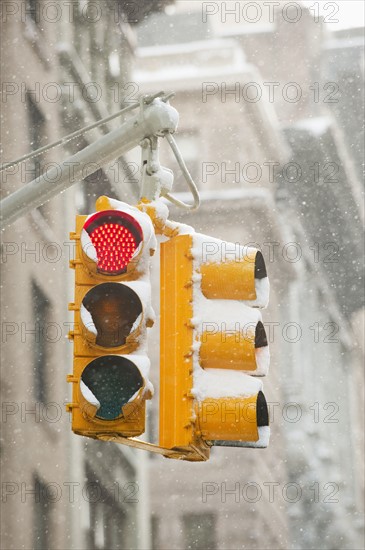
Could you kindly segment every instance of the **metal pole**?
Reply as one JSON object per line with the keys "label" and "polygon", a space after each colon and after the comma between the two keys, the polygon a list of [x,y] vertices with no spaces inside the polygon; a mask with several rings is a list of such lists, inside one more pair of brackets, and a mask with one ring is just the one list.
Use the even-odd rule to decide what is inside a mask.
{"label": "metal pole", "polygon": [[81,179],[94,172],[104,165],[110,162],[122,154],[138,145],[144,138],[154,135],[162,135],[175,131],[178,123],[178,113],[173,107],[161,100],[155,99],[151,104],[146,106],[141,103],[140,112],[125,122],[117,129],[104,136],[69,158],[29,183],[1,201],[0,206],[0,214],[1,226],[9,224],[33,209],[40,206]]}

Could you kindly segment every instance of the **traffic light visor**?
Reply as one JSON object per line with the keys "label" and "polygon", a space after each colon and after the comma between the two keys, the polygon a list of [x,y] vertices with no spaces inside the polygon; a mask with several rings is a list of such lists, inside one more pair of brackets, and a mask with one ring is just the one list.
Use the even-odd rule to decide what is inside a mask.
{"label": "traffic light visor", "polygon": [[86,255],[97,264],[97,272],[101,274],[110,275],[120,275],[126,272],[129,263],[138,255],[143,239],[143,232],[141,227],[135,218],[126,212],[115,210],[106,210],[95,213],[87,219],[83,227],[82,237],[81,241],[83,250]]}
{"label": "traffic light visor", "polygon": [[81,383],[80,388],[83,396],[87,401],[96,408],[95,418],[102,420],[115,420],[123,415],[123,407],[134,398],[135,394],[144,386],[144,380],[140,371],[134,363],[125,357],[113,355],[109,355],[97,358],[89,363],[84,370],[81,376]]}
{"label": "traffic light visor", "polygon": [[91,343],[100,346],[108,348],[120,347],[126,344],[128,337],[137,336],[140,327],[142,322],[142,315],[143,309],[141,301],[137,293],[125,284],[116,282],[117,283],[103,283],[92,288],[87,292],[82,301],[81,312],[81,319],[86,339]]}

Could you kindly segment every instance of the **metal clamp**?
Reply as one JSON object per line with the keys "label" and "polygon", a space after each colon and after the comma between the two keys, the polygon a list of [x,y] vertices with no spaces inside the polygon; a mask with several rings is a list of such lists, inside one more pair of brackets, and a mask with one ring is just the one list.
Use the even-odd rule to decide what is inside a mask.
{"label": "metal clamp", "polygon": [[151,136],[144,139],[140,144],[142,149],[141,162],[141,169],[142,173],[140,197],[150,200],[157,200],[160,196],[170,192],[173,184],[173,172],[168,168],[161,166],[159,161],[158,138],[157,136]]}

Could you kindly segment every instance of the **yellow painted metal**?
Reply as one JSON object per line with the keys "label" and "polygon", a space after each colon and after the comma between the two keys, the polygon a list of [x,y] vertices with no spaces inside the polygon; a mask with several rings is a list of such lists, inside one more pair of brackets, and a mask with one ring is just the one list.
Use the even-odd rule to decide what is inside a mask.
{"label": "yellow painted metal", "polygon": [[207,398],[200,402],[195,402],[195,410],[197,418],[197,423],[201,432],[201,436],[204,440],[208,441],[219,440],[256,442],[259,438],[257,423],[257,413],[256,411],[257,395],[246,398],[242,397],[232,398]]}
{"label": "yellow painted metal", "polygon": [[251,300],[256,300],[255,277],[255,263],[256,251],[251,251],[242,258],[236,261],[202,263],[200,270],[202,275],[201,286],[201,290],[205,297],[211,299]]}
{"label": "yellow painted metal", "polygon": [[106,210],[113,209],[113,208],[110,203],[110,199],[106,196],[102,196],[98,197],[95,204],[96,210],[97,211],[101,211]]}
{"label": "yellow painted metal", "polygon": [[75,240],[75,259],[70,262],[70,266],[75,269],[75,302],[69,305],[69,309],[74,310],[74,330],[70,331],[69,336],[74,342],[73,374],[67,377],[68,382],[72,383],[72,403],[67,404],[67,410],[72,413],[72,430],[78,434],[97,438],[98,433],[116,433],[125,437],[140,435],[145,431],[145,400],[151,398],[150,392],[145,392],[145,386],[142,387],[131,402],[126,404],[121,411],[121,417],[114,420],[104,420],[96,417],[97,408],[87,401],[80,390],[80,382],[83,371],[93,358],[109,355],[133,353],[137,346],[137,338],[139,334],[139,327],[128,337],[125,345],[118,347],[108,348],[95,345],[89,331],[84,329],[80,314],[80,307],[85,294],[92,288],[104,281],[132,280],[133,275],[127,274],[114,278],[93,273],[89,269],[89,261],[85,260],[80,241],[80,235],[87,216],[76,216],[76,231],[69,236]]}
{"label": "yellow painted metal", "polygon": [[217,332],[213,333],[207,332],[203,332],[200,338],[201,345],[200,348],[200,364],[202,368],[214,368],[238,370],[253,371],[257,369],[255,350],[255,331],[254,329],[244,335],[239,332],[233,333]]}
{"label": "yellow painted metal", "polygon": [[192,428],[193,402],[190,396],[192,387],[192,345],[193,331],[189,323],[192,316],[192,263],[187,256],[191,248],[191,236],[179,236],[161,244],[161,337],[160,341],[161,349],[160,390],[160,446],[172,448],[189,445],[192,441]]}
{"label": "yellow painted metal", "polygon": [[137,206],[138,209],[148,214],[152,221],[156,234],[165,236],[169,238],[175,237],[179,234],[180,230],[179,223],[174,222],[166,219],[161,214],[156,208],[156,206],[147,199],[141,198]]}
{"label": "yellow painted metal", "polygon": [[197,435],[195,429],[194,399],[191,393],[193,382],[193,364],[192,360],[193,330],[191,323],[193,312],[192,302],[193,296],[192,278],[193,267],[191,255],[192,239],[191,235],[179,235],[161,244],[161,323],[160,352],[161,356],[160,371],[160,412],[159,445],[163,447],[176,450],[176,455],[170,455],[176,458],[184,458],[184,450],[191,452],[187,460],[197,461],[206,460],[209,456],[209,448]]}

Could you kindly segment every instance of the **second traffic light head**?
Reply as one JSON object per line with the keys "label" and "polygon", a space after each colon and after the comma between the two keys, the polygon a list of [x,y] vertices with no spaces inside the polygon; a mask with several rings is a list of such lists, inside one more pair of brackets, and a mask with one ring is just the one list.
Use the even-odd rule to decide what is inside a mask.
{"label": "second traffic light head", "polygon": [[172,449],[176,457],[194,461],[207,460],[211,445],[266,447],[269,439],[269,422],[267,406],[260,381],[247,375],[261,376],[266,374],[269,362],[268,344],[261,315],[257,308],[266,306],[268,301],[269,285],[264,261],[261,252],[256,249],[222,241],[192,232],[175,236],[161,245],[161,334],[160,445]]}

